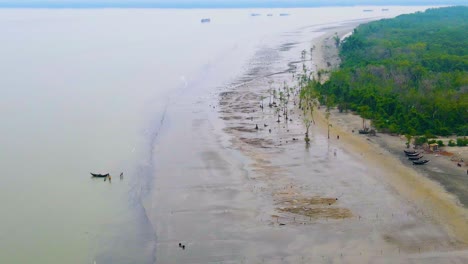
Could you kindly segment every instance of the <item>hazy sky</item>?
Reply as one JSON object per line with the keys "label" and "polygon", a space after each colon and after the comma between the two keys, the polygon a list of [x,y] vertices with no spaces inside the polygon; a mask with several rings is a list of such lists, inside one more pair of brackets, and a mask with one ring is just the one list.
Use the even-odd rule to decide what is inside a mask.
{"label": "hazy sky", "polygon": [[201,0],[197,1],[191,0],[0,0],[0,7],[193,7],[283,7],[290,7],[343,5],[458,5],[464,5],[468,4],[468,0]]}

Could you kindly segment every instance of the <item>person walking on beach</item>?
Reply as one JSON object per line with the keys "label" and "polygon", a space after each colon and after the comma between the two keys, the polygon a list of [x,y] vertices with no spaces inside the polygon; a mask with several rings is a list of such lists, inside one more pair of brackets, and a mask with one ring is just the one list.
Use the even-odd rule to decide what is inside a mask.
{"label": "person walking on beach", "polygon": [[123,172],[121,172],[120,176],[120,180],[124,179],[123,178]]}

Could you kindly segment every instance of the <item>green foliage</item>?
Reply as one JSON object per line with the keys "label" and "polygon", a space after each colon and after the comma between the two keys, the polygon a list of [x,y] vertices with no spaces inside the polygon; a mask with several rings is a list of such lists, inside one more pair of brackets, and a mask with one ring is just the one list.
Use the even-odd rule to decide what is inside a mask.
{"label": "green foliage", "polygon": [[453,140],[449,140],[448,145],[448,146],[452,147],[456,146],[455,142]]}
{"label": "green foliage", "polygon": [[333,37],[335,44],[336,47],[339,47],[340,43],[340,37],[339,36],[335,34],[335,36]]}
{"label": "green foliage", "polygon": [[427,138],[424,136],[419,136],[421,137],[416,137],[414,141],[415,146],[419,146],[423,145],[423,144],[428,142]]}
{"label": "green foliage", "polygon": [[468,144],[468,139],[462,138],[457,138],[456,145],[461,147],[463,146],[467,146]]}
{"label": "green foliage", "polygon": [[442,140],[438,140],[437,143],[439,147],[441,147],[445,146],[445,145]]}
{"label": "green foliage", "polygon": [[341,68],[331,74],[329,81],[322,83],[314,83],[315,90],[320,93],[319,99],[323,103],[323,98],[333,98],[333,103],[342,111],[353,110],[366,118],[370,118],[376,128],[394,133],[428,135],[426,136],[439,135],[446,136],[451,134],[466,135],[468,115],[468,33],[468,6],[428,9],[426,12],[400,16],[394,19],[386,19],[359,26],[352,35],[341,43],[340,55],[342,62]]}
{"label": "green foliage", "polygon": [[407,140],[406,144],[407,146],[408,148],[410,144],[411,143],[412,135],[408,134],[405,135],[405,136]]}

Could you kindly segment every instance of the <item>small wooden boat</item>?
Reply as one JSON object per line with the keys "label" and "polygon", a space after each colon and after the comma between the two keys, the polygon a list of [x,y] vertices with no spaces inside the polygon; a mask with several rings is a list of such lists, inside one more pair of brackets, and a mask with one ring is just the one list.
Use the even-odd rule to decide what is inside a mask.
{"label": "small wooden boat", "polygon": [[411,160],[418,160],[422,158],[424,156],[409,156],[408,159]]}
{"label": "small wooden boat", "polygon": [[359,134],[369,134],[371,133],[371,129],[370,128],[366,126],[366,123],[364,118],[362,118],[362,129],[360,129],[358,130]]}
{"label": "small wooden boat", "polygon": [[421,165],[425,164],[429,162],[429,160],[421,160],[423,161],[417,160],[419,161],[413,161],[413,165]]}
{"label": "small wooden boat", "polygon": [[359,134],[368,134],[371,132],[367,129],[362,129],[358,130]]}
{"label": "small wooden boat", "polygon": [[418,152],[414,152],[416,153],[406,153],[406,156],[410,157],[414,157],[419,155],[421,153]]}
{"label": "small wooden boat", "polygon": [[109,177],[109,173],[105,174],[99,174],[89,173],[93,176],[91,177],[100,177],[104,178],[105,177]]}
{"label": "small wooden boat", "polygon": [[403,150],[405,154],[413,154],[417,152],[414,150],[409,151],[407,150]]}

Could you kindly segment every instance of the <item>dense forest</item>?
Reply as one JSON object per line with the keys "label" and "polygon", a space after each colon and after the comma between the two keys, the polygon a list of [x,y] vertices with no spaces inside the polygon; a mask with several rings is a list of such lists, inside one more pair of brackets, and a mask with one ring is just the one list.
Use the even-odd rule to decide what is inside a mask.
{"label": "dense forest", "polygon": [[331,73],[329,80],[324,83],[313,80],[309,87],[313,87],[320,94],[319,99],[322,103],[338,107],[342,111],[352,110],[364,117],[372,120],[372,125],[380,131],[414,135],[466,135],[468,131],[468,7],[459,6],[435,9],[408,15],[402,15],[392,19],[386,19],[362,25],[355,29],[352,35],[339,44],[342,63],[339,69]]}

